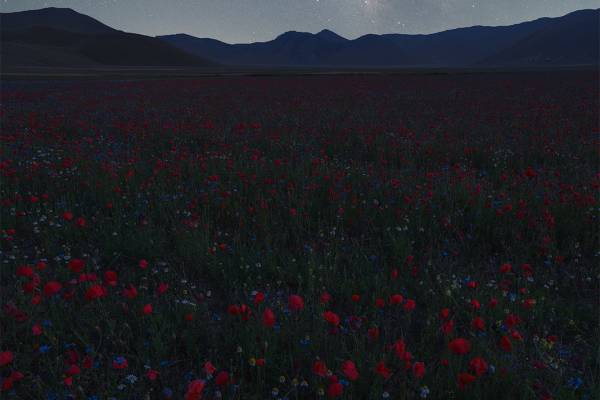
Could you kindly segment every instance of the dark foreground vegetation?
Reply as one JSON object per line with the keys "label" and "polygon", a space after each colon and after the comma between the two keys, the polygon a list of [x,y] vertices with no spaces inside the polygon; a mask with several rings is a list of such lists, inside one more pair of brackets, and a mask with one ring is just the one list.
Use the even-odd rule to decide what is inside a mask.
{"label": "dark foreground vegetation", "polygon": [[598,266],[599,168],[598,84],[595,72],[436,75],[206,78],[184,80],[3,82],[0,149],[1,253],[0,367],[2,398],[27,399],[296,399],[319,398],[374,399],[592,399],[599,390],[599,271]]}

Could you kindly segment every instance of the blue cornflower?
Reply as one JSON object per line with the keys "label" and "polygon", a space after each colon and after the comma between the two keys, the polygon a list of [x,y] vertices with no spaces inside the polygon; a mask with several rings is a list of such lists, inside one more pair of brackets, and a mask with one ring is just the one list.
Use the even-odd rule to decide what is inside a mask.
{"label": "blue cornflower", "polygon": [[576,390],[583,384],[583,380],[579,377],[573,377],[575,378],[571,378],[568,382],[569,386]]}

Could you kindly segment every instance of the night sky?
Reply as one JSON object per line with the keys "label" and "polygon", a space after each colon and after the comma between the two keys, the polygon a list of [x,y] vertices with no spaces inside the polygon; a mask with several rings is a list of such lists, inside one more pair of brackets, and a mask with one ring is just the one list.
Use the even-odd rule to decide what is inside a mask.
{"label": "night sky", "polygon": [[237,43],[270,40],[283,32],[291,30],[315,32],[328,28],[348,38],[355,38],[368,33],[430,33],[458,27],[477,25],[505,25],[534,19],[545,16],[556,17],[578,9],[591,8],[600,8],[600,0],[56,0],[52,1],[30,0],[0,0],[0,11],[8,12],[47,7],[68,7],[93,17],[110,26],[127,31],[151,35],[186,33],[200,37],[210,37],[231,43]]}

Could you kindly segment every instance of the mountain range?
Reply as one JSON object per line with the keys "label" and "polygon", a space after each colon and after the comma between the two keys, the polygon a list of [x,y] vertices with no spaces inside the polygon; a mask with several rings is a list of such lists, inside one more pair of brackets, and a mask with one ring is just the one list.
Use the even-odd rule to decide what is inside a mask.
{"label": "mountain range", "polygon": [[122,66],[170,66],[203,67],[229,66],[310,67],[515,67],[599,65],[599,33],[600,9],[576,11],[561,17],[539,19],[513,25],[496,27],[478,26],[454,29],[427,35],[389,34],[378,35],[370,34],[351,40],[325,29],[316,34],[292,31],[284,33],[270,41],[245,44],[229,44],[213,39],[180,34],[152,37],[116,30],[88,16],[62,7],[0,14],[1,38],[0,54],[3,66],[86,66],[99,65]]}

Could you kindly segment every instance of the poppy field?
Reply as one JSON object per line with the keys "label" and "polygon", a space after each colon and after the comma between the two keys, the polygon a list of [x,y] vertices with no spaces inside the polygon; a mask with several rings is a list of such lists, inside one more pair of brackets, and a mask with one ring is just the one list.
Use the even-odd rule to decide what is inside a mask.
{"label": "poppy field", "polygon": [[2,82],[0,170],[0,374],[1,398],[12,399],[465,399],[594,399],[600,389],[599,148],[598,89],[596,72],[505,73],[324,76],[222,77],[192,79],[8,81]]}

